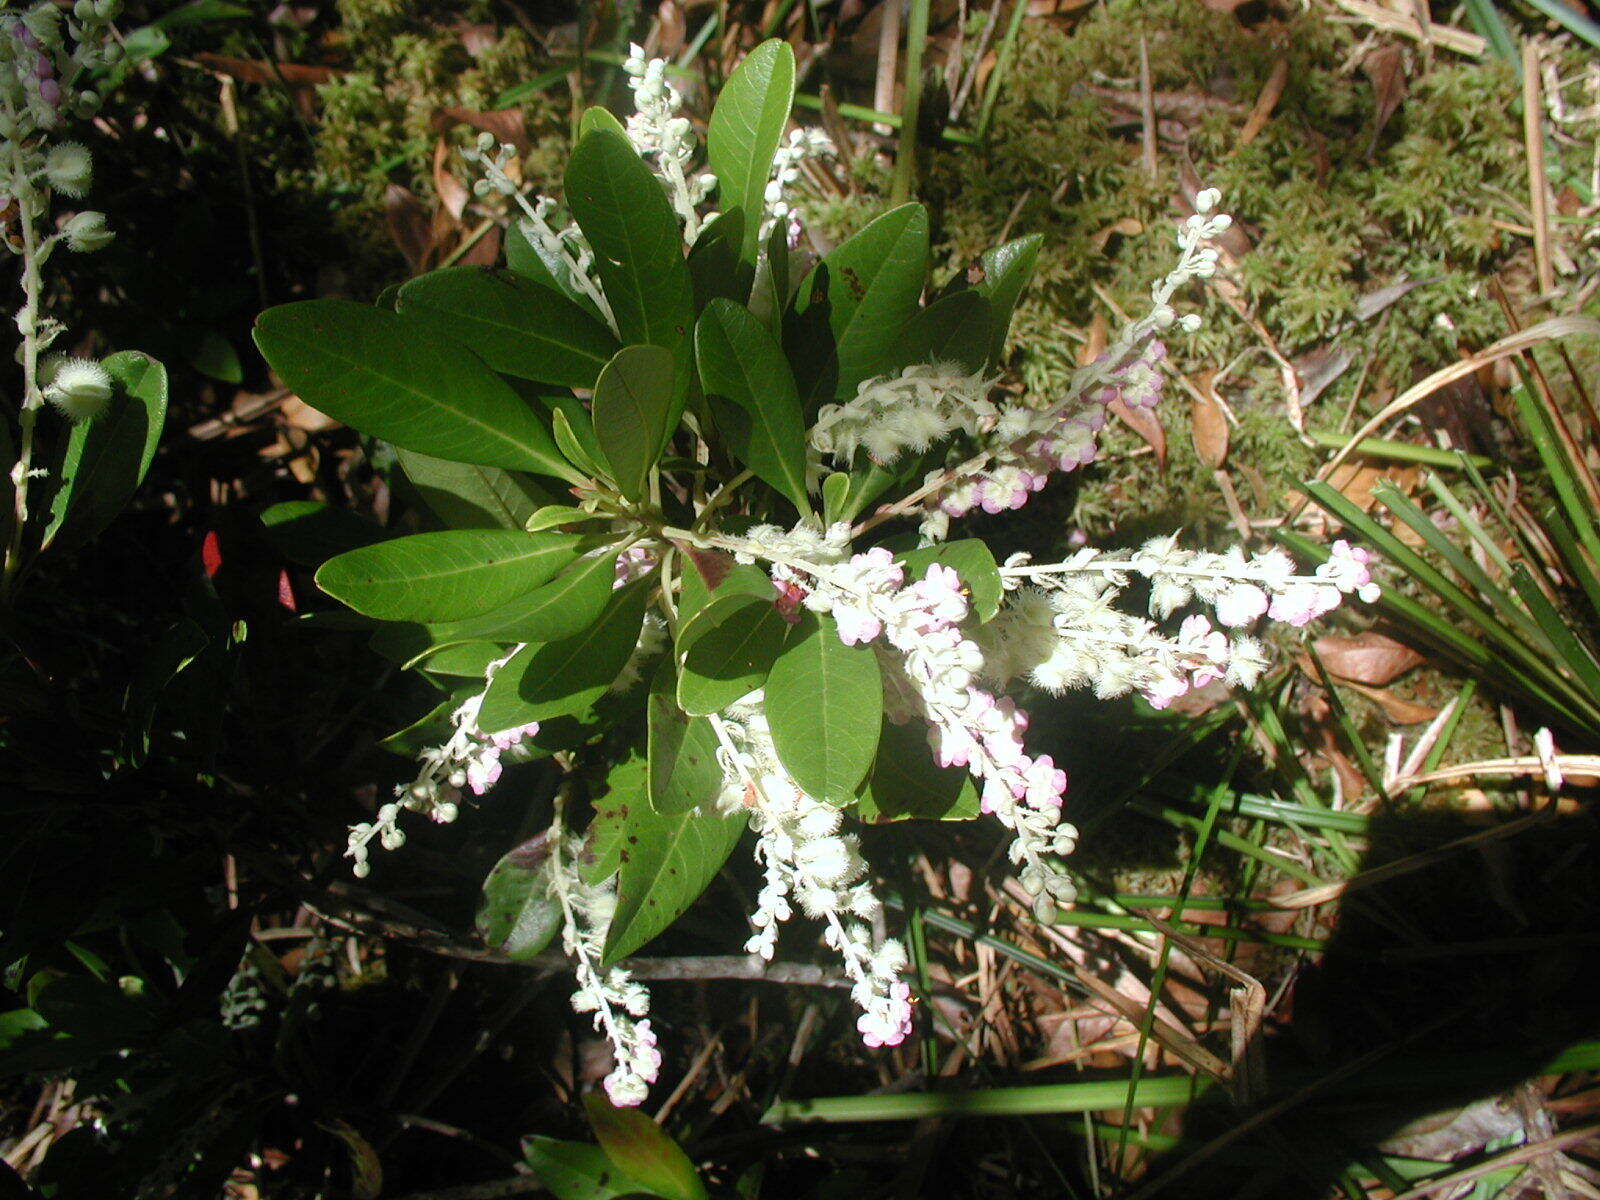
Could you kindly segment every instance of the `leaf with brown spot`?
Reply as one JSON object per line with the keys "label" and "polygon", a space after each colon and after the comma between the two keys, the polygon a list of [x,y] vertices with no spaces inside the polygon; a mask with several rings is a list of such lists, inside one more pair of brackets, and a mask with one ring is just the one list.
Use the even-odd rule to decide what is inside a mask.
{"label": "leaf with brown spot", "polygon": [[456,222],[460,221],[470,197],[470,190],[448,170],[452,151],[445,139],[441,136],[436,142],[433,158],[432,178],[440,203]]}
{"label": "leaf with brown spot", "polygon": [[1409,647],[1373,630],[1352,636],[1329,635],[1319,638],[1314,644],[1315,650],[1330,674],[1342,680],[1380,688],[1422,663],[1425,658]]}

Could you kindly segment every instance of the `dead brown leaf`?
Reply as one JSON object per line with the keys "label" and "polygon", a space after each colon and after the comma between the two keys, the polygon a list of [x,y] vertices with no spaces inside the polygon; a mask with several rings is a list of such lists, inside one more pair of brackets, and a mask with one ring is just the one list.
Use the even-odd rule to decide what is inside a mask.
{"label": "dead brown leaf", "polygon": [[1342,680],[1381,688],[1423,662],[1425,658],[1409,647],[1374,631],[1367,631],[1353,636],[1328,635],[1317,639],[1313,647],[1330,674]]}
{"label": "dead brown leaf", "polygon": [[442,133],[456,124],[465,124],[472,128],[490,133],[501,143],[510,143],[520,150],[525,150],[529,143],[523,111],[515,108],[498,110],[482,111],[456,106],[440,108],[433,116],[431,126],[435,132]]}
{"label": "dead brown leaf", "polygon": [[459,222],[470,199],[470,190],[450,170],[451,148],[444,138],[440,137],[436,143],[433,158],[432,177],[440,203],[455,221]]}
{"label": "dead brown leaf", "polygon": [[1088,239],[1097,252],[1103,252],[1113,235],[1134,236],[1143,232],[1144,226],[1138,219],[1131,217],[1123,217],[1099,230]]}
{"label": "dead brown leaf", "polygon": [[428,211],[417,196],[408,189],[398,184],[390,184],[386,190],[384,198],[385,215],[390,233],[401,253],[414,273],[420,271],[429,252],[431,241],[431,221]]}
{"label": "dead brown leaf", "polygon": [[1230,440],[1230,430],[1225,410],[1214,389],[1215,371],[1203,371],[1197,377],[1198,388],[1191,404],[1191,433],[1196,452],[1202,463],[1214,470],[1219,470],[1227,460]]}
{"label": "dead brown leaf", "polygon": [[1418,724],[1433,720],[1439,713],[1439,709],[1425,705],[1396,696],[1386,689],[1371,687],[1351,681],[1343,681],[1343,685],[1370,699],[1381,707],[1389,719],[1398,724]]}
{"label": "dead brown leaf", "polygon": [[311,88],[330,81],[341,74],[332,67],[259,61],[205,52],[195,54],[195,60],[211,70],[244,82],[303,88]]}
{"label": "dead brown leaf", "polygon": [[1406,96],[1405,55],[1398,45],[1390,44],[1373,49],[1362,60],[1362,69],[1374,87],[1375,105],[1368,156],[1375,151],[1378,140],[1387,124]]}
{"label": "dead brown leaf", "polygon": [[686,20],[683,8],[676,0],[662,0],[657,10],[657,23],[658,38],[655,52],[657,56],[665,58],[677,58],[684,45],[686,38]]}
{"label": "dead brown leaf", "polygon": [[1167,457],[1167,446],[1165,430],[1157,416],[1149,408],[1128,406],[1120,396],[1105,407],[1150,446],[1155,455],[1158,468],[1164,470]]}
{"label": "dead brown leaf", "polygon": [[1281,57],[1275,64],[1258,97],[1256,103],[1238,137],[1238,146],[1247,145],[1255,139],[1265,127],[1283,94],[1289,75],[1289,61]]}

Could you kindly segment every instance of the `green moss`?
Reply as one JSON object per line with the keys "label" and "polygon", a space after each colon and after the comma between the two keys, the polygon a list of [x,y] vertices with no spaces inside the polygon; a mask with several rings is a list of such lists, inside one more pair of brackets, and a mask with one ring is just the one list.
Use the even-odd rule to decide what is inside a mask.
{"label": "green moss", "polygon": [[[1396,389],[1506,331],[1482,281],[1496,271],[1525,276],[1529,244],[1493,223],[1526,221],[1517,76],[1502,64],[1440,57],[1409,81],[1407,97],[1374,143],[1374,91],[1364,73],[1343,70],[1357,37],[1318,11],[1249,28],[1192,0],[1111,0],[1069,32],[1030,21],[998,107],[990,146],[932,150],[921,193],[934,212],[944,273],[963,268],[1002,234],[1045,233],[1038,274],[1016,317],[1013,365],[1030,388],[1047,395],[1062,390],[1102,291],[1127,312],[1144,307],[1151,282],[1171,264],[1179,161],[1186,156],[1252,237],[1253,249],[1238,262],[1242,297],[1289,358],[1334,341],[1355,356],[1351,368],[1316,400],[1307,419],[1335,427],[1351,400],[1362,363],[1369,362],[1363,408],[1382,384]],[[1175,365],[1186,373],[1235,363],[1221,390],[1241,421],[1233,435],[1231,461],[1258,470],[1269,494],[1258,498],[1235,472],[1246,508],[1269,511],[1316,460],[1288,427],[1280,371],[1233,309],[1196,289],[1186,300],[1207,317],[1200,334],[1171,339]],[[1113,434],[1107,463],[1091,471],[1075,514],[1099,538],[1154,519],[1218,529],[1225,515],[1212,473],[1196,460],[1188,434],[1187,397],[1175,390],[1164,412],[1172,458],[1164,475],[1126,430]],[[1135,95],[1141,34],[1148,42],[1154,89],[1196,98],[1204,111],[1185,117],[1186,147],[1163,143],[1157,179],[1142,170],[1137,127],[1113,128],[1093,86],[1117,86]],[[1270,121],[1250,145],[1237,144],[1246,115],[1278,61],[1288,61],[1287,85]],[[1428,281],[1394,304],[1386,319],[1357,323],[1351,314],[1359,296],[1403,279]],[[869,202],[858,199],[812,214],[831,236],[860,220]],[[1106,231],[1130,217],[1143,229],[1130,236]]]}

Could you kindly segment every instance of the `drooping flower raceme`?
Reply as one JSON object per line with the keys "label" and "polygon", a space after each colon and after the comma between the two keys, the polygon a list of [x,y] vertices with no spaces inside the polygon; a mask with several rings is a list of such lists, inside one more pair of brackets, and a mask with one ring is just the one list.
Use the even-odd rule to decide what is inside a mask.
{"label": "drooping flower raceme", "polygon": [[611,1044],[614,1066],[602,1083],[612,1103],[623,1107],[640,1105],[659,1074],[663,1059],[648,1017],[650,1002],[649,992],[620,967],[602,968],[604,947],[616,906],[615,876],[600,885],[587,884],[576,867],[583,843],[567,832],[560,803],[548,834],[549,893],[562,909],[562,947],[572,961],[577,985],[571,1001],[575,1012],[593,1015],[593,1025]]}
{"label": "drooping flower raceme", "polygon": [[751,922],[756,929],[744,948],[770,961],[776,946],[779,925],[792,915],[792,901],[809,917],[824,921],[824,942],[840,956],[851,985],[852,998],[861,1010],[857,1028],[868,1046],[898,1045],[913,1029],[909,986],[899,977],[908,960],[902,945],[891,938],[874,947],[869,920],[880,911],[880,903],[865,880],[866,868],[855,836],[841,832],[841,811],[806,794],[781,767],[757,693],[711,719],[719,740],[719,758],[726,784],[717,805],[725,812],[746,812],[757,839],[756,860],[764,868],[764,881]]}
{"label": "drooping flower raceme", "polygon": [[398,823],[401,811],[409,808],[444,824],[457,819],[463,788],[481,797],[498,781],[502,772],[502,757],[540,730],[537,721],[502,731],[485,732],[477,725],[480,710],[495,673],[523,648],[519,645],[486,667],[484,689],[466,700],[452,713],[453,733],[443,745],[426,748],[418,755],[422,767],[413,783],[396,786],[395,800],[380,806],[375,820],[352,825],[345,856],[354,859],[353,871],[359,878],[370,874],[369,844],[375,837],[384,849],[394,850],[405,844],[405,833]]}

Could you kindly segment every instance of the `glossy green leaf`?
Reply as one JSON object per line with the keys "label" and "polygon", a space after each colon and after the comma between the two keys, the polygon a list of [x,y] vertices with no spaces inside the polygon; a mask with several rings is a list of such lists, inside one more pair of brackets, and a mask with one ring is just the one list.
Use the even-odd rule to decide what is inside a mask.
{"label": "glossy green leaf", "polygon": [[906,204],[877,218],[825,256],[802,288],[800,314],[825,303],[837,370],[828,399],[853,396],[859,383],[888,369],[899,353],[907,324],[916,316],[928,268],[929,226],[926,212],[920,204]]}
{"label": "glossy green leaf", "polygon": [[636,1108],[620,1108],[613,1105],[603,1096],[591,1093],[584,1096],[586,1111],[601,1147],[617,1168],[652,1193],[668,1200],[707,1200],[707,1194],[690,1160],[672,1139],[648,1116]]}
{"label": "glossy green leaf", "polygon": [[747,824],[740,814],[725,815],[706,809],[687,809],[671,814],[658,813],[648,803],[645,784],[648,773],[639,771],[634,762],[612,771],[613,794],[607,797],[608,807],[622,823],[617,862],[617,906],[608,931],[604,959],[607,965],[632,953],[666,929],[700,896],[725,862]]}
{"label": "glossy green leaf", "polygon": [[969,772],[959,768],[941,768],[934,758],[928,740],[926,723],[918,719],[901,726],[885,720],[881,730],[878,750],[857,808],[862,821],[883,822],[907,819],[972,819],[980,815],[979,792]]}
{"label": "glossy green leaf", "polygon": [[755,265],[760,220],[765,210],[765,194],[774,158],[790,113],[795,85],[795,59],[790,45],[778,39],[769,39],[752,50],[725,83],[717,99],[707,128],[707,151],[710,168],[719,180],[718,204],[724,212],[738,212],[744,220],[740,258]]}
{"label": "glossy green leaf", "polygon": [[435,327],[440,332],[468,347],[497,372],[536,382],[591,389],[603,367],[619,347],[610,329],[557,292],[529,283],[512,272],[473,267],[454,267],[425,274],[406,283],[399,291],[399,311]]}
{"label": "glossy green leaf", "polygon": [[1031,234],[985,252],[982,257],[985,278],[974,289],[988,301],[990,334],[988,358],[991,363],[998,363],[1002,360],[1013,314],[1023,289],[1032,277],[1043,238],[1043,234]]}
{"label": "glossy green leaf", "polygon": [[407,449],[447,460],[533,471],[577,482],[582,478],[560,457],[547,429],[511,387],[467,348],[439,336],[427,325],[407,316],[344,300],[318,299],[270,308],[258,318],[254,336],[262,353],[290,389],[311,406],[363,432]]}
{"label": "glossy green leaf", "polygon": [[558,641],[579,634],[597,621],[613,594],[616,553],[582,558],[549,582],[494,609],[470,620],[429,625],[429,635],[439,645],[466,640],[485,640],[501,643]]}
{"label": "glossy green leaf", "polygon": [[777,657],[767,677],[764,705],[777,755],[796,783],[809,795],[839,806],[853,801],[876,756],[883,711],[883,685],[877,657],[870,645],[845,646],[831,617],[807,614]]}
{"label": "glossy green leaf", "polygon": [[791,628],[771,601],[737,593],[712,600],[680,633],[677,646],[679,662],[678,701],[684,712],[700,717],[717,712],[762,686]]}
{"label": "glossy green leaf", "polygon": [[682,353],[693,324],[693,296],[678,223],[658,179],[624,137],[601,129],[584,136],[570,157],[565,174],[566,200],[595,254],[595,266],[622,338],[628,344],[654,344]]}
{"label": "glossy green leaf", "polygon": [[730,301],[714,300],[703,313],[696,329],[696,354],[703,385],[708,393],[732,403],[716,407],[717,423],[732,453],[759,477],[789,499],[802,515],[811,512],[805,477],[805,431],[796,383],[780,347],[748,310]]}
{"label": "glossy green leaf", "polygon": [[903,353],[894,365],[898,368],[920,363],[953,363],[968,371],[980,371],[989,357],[992,325],[990,303],[979,291],[968,288],[943,297],[918,312],[906,328]]}
{"label": "glossy green leaf", "polygon": [[613,479],[624,496],[637,501],[645,495],[650,473],[681,410],[677,389],[677,369],[672,353],[656,345],[630,345],[618,351],[601,372],[595,387],[592,407],[595,436]]}
{"label": "glossy green leaf", "polygon": [[532,534],[509,530],[453,530],[412,535],[349,551],[326,562],[316,575],[318,586],[358,612],[381,620],[435,622],[480,616],[538,587],[575,559],[580,538],[554,533]]}
{"label": "glossy green leaf", "polygon": [[563,916],[559,900],[552,895],[548,839],[542,834],[518,846],[502,857],[486,878],[474,926],[484,943],[516,961],[532,961],[549,945],[561,927]]}
{"label": "glossy green leaf", "polygon": [[482,680],[485,676],[489,665],[504,654],[499,643],[479,640],[460,642],[430,650],[411,664],[426,672],[431,677],[464,678]]}
{"label": "glossy green leaf", "polygon": [[718,740],[707,718],[686,715],[677,702],[677,673],[671,660],[662,662],[655,673],[647,701],[647,785],[649,805],[656,813],[674,815],[714,800],[723,786],[723,773],[717,761]]}
{"label": "glossy green leaf", "polygon": [[528,477],[496,467],[450,461],[399,448],[397,458],[406,480],[417,492],[418,497],[443,525],[452,528],[499,528],[522,529],[533,512],[554,500],[553,495]]}
{"label": "glossy green leaf", "polygon": [[524,1139],[522,1146],[524,1157],[536,1178],[558,1200],[614,1200],[639,1194],[643,1185],[624,1175],[600,1147],[534,1135]]}
{"label": "glossy green leaf", "polygon": [[526,647],[497,672],[480,711],[479,726],[487,730],[511,729],[532,721],[583,713],[612,686],[637,645],[647,598],[646,589],[639,583],[617,590],[596,622],[573,637]]}
{"label": "glossy green leaf", "polygon": [[996,615],[1003,595],[1003,584],[991,550],[981,539],[971,538],[915,549],[898,556],[905,565],[907,583],[925,578],[929,567],[936,562],[955,571],[968,591],[973,612],[981,622],[987,622]]}
{"label": "glossy green leaf", "polygon": [[553,436],[562,453],[582,471],[595,478],[609,478],[609,472],[595,436],[592,418],[586,407],[575,398],[550,397],[548,402],[552,415]]}
{"label": "glossy green leaf", "polygon": [[72,424],[41,544],[81,544],[93,539],[128,503],[150,467],[165,422],[168,398],[167,374],[161,363],[140,352],[127,351],[109,355],[101,364],[111,376],[115,392],[106,410],[96,419]]}
{"label": "glossy green leaf", "polygon": [[626,127],[614,114],[604,107],[596,105],[585,109],[579,120],[579,140],[593,132],[599,131],[627,139]]}
{"label": "glossy green leaf", "polygon": [[689,253],[686,262],[690,273],[696,310],[701,311],[716,298],[741,302],[749,297],[753,274],[749,264],[741,261],[740,256],[744,223],[739,212],[724,212],[715,215],[701,231]]}
{"label": "glossy green leaf", "polygon": [[[776,589],[767,573],[753,564],[739,564],[717,552],[703,552],[708,556],[697,563],[692,553],[686,553],[682,572],[679,605],[680,628],[687,630],[688,624],[712,598],[743,594],[771,602],[777,598]],[[710,580],[701,572],[701,562],[712,572]]]}

